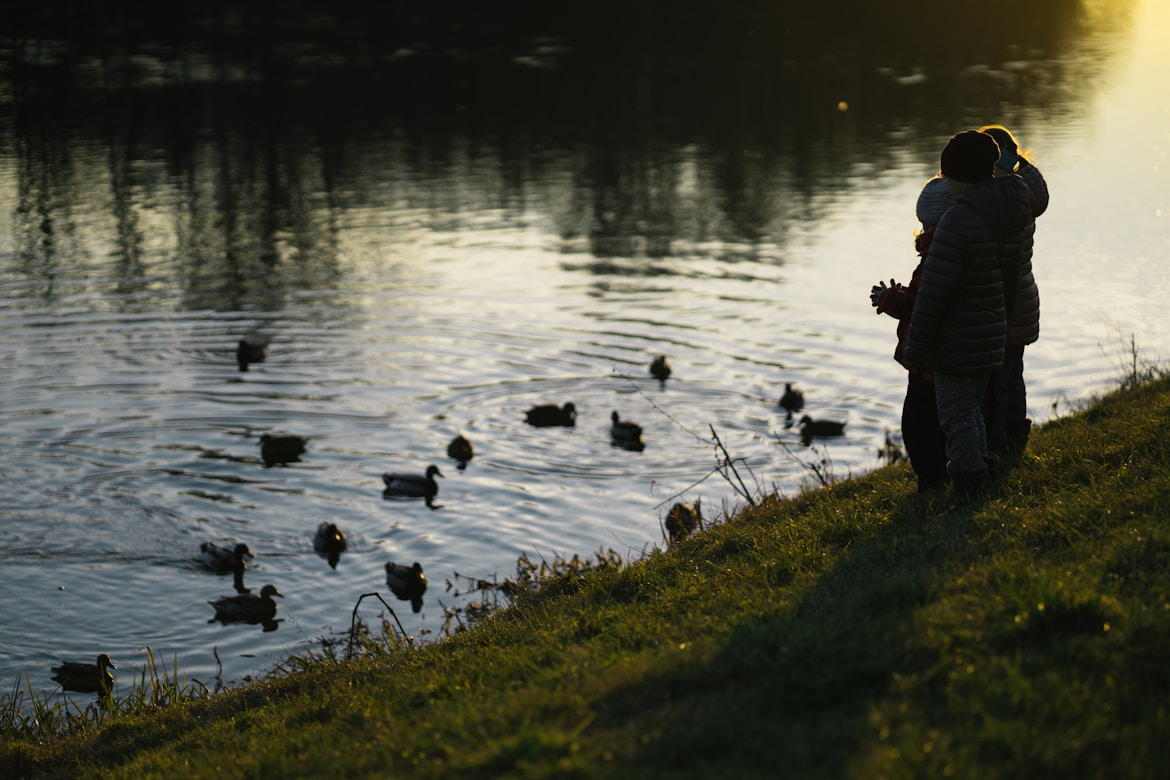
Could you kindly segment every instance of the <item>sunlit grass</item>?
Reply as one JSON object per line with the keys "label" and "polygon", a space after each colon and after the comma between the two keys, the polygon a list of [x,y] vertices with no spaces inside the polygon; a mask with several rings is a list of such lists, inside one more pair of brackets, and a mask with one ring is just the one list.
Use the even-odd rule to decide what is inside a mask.
{"label": "sunlit grass", "polygon": [[753,505],[632,563],[600,550],[594,559],[520,560],[516,576],[503,583],[468,581],[483,597],[477,612],[454,612],[441,642],[415,643],[390,616],[368,626],[355,613],[349,634],[309,655],[289,658],[262,681],[212,696],[149,664],[130,699],[107,709],[50,706],[26,685],[21,704],[0,714],[2,775],[101,776],[688,777],[1151,777],[1170,764],[1170,666],[1170,385],[1165,378],[1151,374],[1036,430],[1025,453],[1007,467],[987,502],[939,517],[941,497],[917,494],[905,463],[792,496],[753,494]]}

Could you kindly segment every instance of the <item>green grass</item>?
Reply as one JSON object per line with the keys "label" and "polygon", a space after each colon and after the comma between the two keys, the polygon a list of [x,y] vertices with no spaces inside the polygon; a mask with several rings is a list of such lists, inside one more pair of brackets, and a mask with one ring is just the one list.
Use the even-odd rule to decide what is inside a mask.
{"label": "green grass", "polygon": [[957,514],[935,515],[942,498],[917,495],[904,464],[788,499],[772,496],[678,545],[634,563],[552,573],[538,590],[440,643],[414,648],[388,642],[356,660],[297,659],[266,680],[226,693],[134,708],[78,727],[46,732],[10,723],[0,748],[0,776],[91,777],[568,777],[1003,778],[1158,777],[1170,763],[1170,381],[1134,383],[1034,432],[1027,452],[1002,476],[988,501]]}

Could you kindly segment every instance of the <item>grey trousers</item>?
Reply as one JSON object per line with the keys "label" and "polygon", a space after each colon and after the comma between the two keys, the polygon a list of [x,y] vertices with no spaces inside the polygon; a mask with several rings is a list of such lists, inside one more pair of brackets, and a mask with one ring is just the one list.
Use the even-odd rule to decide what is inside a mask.
{"label": "grey trousers", "polygon": [[989,475],[988,463],[995,459],[988,451],[986,431],[981,409],[990,377],[989,373],[970,376],[948,374],[935,371],[935,389],[939,423],[946,436],[946,451],[948,462],[948,472],[955,486],[983,482]]}

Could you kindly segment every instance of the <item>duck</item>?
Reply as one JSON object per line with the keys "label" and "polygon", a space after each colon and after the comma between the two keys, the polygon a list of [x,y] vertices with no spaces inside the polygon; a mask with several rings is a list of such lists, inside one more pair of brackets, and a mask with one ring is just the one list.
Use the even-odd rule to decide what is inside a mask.
{"label": "duck", "polygon": [[665,520],[665,525],[671,544],[676,543],[685,538],[702,525],[701,500],[696,500],[693,504],[680,502],[673,505]]}
{"label": "duck", "polygon": [[341,553],[347,549],[348,543],[346,535],[334,522],[322,521],[318,527],[313,540],[313,546],[315,551],[326,558],[331,568],[336,569]]}
{"label": "duck", "polygon": [[575,426],[576,410],[575,405],[571,402],[567,402],[561,407],[554,405],[539,405],[534,407],[526,412],[526,423],[538,427],[560,426],[571,427]]}
{"label": "duck", "polygon": [[792,382],[785,383],[785,391],[779,400],[779,406],[787,411],[789,419],[794,413],[803,409],[804,403],[804,396],[802,391],[794,387]]}
{"label": "duck", "polygon": [[665,355],[659,355],[651,363],[649,369],[650,374],[656,378],[661,382],[665,382],[667,378],[671,375],[672,369]]}
{"label": "duck", "polygon": [[318,527],[313,542],[314,549],[320,553],[339,553],[347,549],[347,538],[345,534],[334,522],[322,521]]}
{"label": "duck", "polygon": [[438,490],[438,485],[434,476],[444,476],[437,466],[432,464],[427,467],[425,475],[399,472],[386,472],[382,476],[385,487],[383,493],[384,497],[424,497],[429,507]]}
{"label": "duck", "polygon": [[471,442],[461,434],[453,438],[449,444],[447,450],[448,456],[453,459],[465,464],[467,461],[471,460],[474,454],[474,448]]}
{"label": "duck", "polygon": [[273,584],[266,584],[261,590],[259,595],[251,593],[244,593],[233,596],[225,596],[207,603],[212,605],[216,613],[215,618],[223,622],[270,622],[278,609],[274,597],[284,597]]}
{"label": "duck", "polygon": [[428,583],[420,563],[416,562],[409,566],[391,561],[385,564],[387,583],[398,599],[411,601],[413,611],[417,613],[421,610],[423,593],[427,590]]}
{"label": "duck", "polygon": [[631,421],[622,421],[618,412],[614,410],[611,415],[611,436],[615,444],[631,449],[641,450],[644,446],[642,439],[642,428],[638,423]]}
{"label": "duck", "polygon": [[219,545],[209,541],[204,541],[200,546],[202,563],[207,567],[219,573],[231,573],[242,571],[247,568],[246,559],[256,559],[246,544],[240,543],[231,548]]}
{"label": "duck", "polygon": [[802,439],[807,443],[814,438],[823,437],[835,437],[844,435],[845,422],[825,419],[814,419],[805,414],[800,420],[800,431]]}
{"label": "duck", "polygon": [[99,654],[95,664],[67,661],[58,666],[51,668],[54,674],[52,679],[60,684],[64,690],[83,693],[108,693],[111,689],[115,679],[109,670],[117,668],[107,654]]}
{"label": "duck", "polygon": [[241,372],[247,372],[251,363],[260,363],[265,361],[268,355],[268,345],[263,339],[254,336],[240,339],[237,346],[237,362]]}
{"label": "duck", "polygon": [[261,457],[266,466],[291,463],[299,461],[301,455],[306,449],[309,438],[298,435],[286,434],[277,435],[265,433],[260,437]]}

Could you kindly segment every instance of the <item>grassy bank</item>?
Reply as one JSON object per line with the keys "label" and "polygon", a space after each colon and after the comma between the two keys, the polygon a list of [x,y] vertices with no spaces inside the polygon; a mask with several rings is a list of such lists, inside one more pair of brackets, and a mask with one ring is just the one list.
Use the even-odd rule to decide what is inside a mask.
{"label": "grassy bank", "polygon": [[41,743],[10,733],[0,748],[0,775],[19,776],[234,777],[238,776],[557,777],[1154,777],[1170,762],[1170,381],[1160,380],[1125,389],[1034,432],[1028,452],[1008,469],[987,502],[958,513],[935,516],[942,497],[918,496],[904,465],[785,500],[770,498],[672,549],[631,565],[552,580],[535,596],[440,644],[415,650],[390,648],[360,661],[305,663],[306,670],[205,699],[145,711]]}

